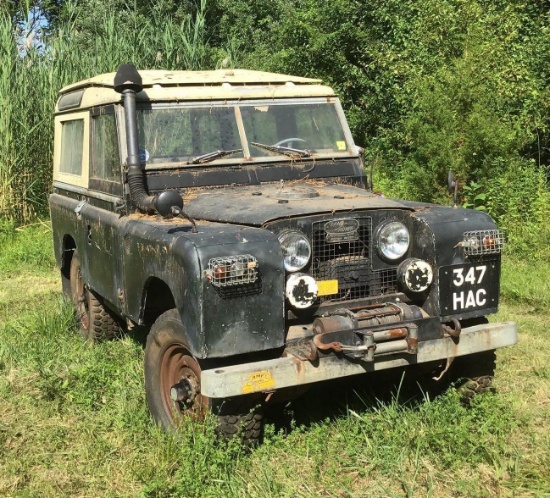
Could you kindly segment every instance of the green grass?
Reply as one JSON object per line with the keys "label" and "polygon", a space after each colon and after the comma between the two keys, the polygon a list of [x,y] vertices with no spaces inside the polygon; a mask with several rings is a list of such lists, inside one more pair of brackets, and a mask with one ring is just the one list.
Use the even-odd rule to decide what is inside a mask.
{"label": "green grass", "polygon": [[0,281],[12,283],[8,295],[0,294],[0,394],[0,495],[23,497],[43,496],[250,497],[364,497],[419,496],[443,497],[550,496],[550,355],[546,326],[549,317],[544,305],[549,298],[542,270],[510,262],[505,264],[503,278],[504,301],[496,320],[517,320],[520,331],[519,345],[499,352],[496,378],[497,394],[477,398],[470,410],[461,406],[454,391],[434,400],[405,402],[403,395],[376,400],[369,388],[370,379],[354,383],[355,392],[328,385],[310,392],[296,409],[293,431],[284,438],[271,423],[263,446],[248,454],[235,443],[228,448],[216,445],[212,423],[189,422],[177,436],[164,433],[153,425],[145,406],[142,372],[143,347],[131,338],[91,347],[82,341],[75,327],[70,306],[61,297],[51,256],[48,230],[41,226],[3,235],[6,249],[0,256]]}
{"label": "green grass", "polygon": [[507,301],[525,305],[537,311],[545,312],[550,309],[550,265],[550,261],[538,260],[530,261],[515,259],[504,259],[502,271],[502,275],[501,296]]}

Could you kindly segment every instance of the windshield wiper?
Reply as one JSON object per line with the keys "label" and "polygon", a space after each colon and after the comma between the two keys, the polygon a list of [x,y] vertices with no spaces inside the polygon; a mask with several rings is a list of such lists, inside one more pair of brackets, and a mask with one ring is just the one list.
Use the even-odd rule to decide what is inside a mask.
{"label": "windshield wiper", "polygon": [[296,156],[303,157],[309,157],[312,152],[306,149],[299,149],[277,145],[268,145],[260,143],[254,142],[250,142],[250,144],[262,149],[277,153],[283,154],[292,157]]}
{"label": "windshield wiper", "polygon": [[242,152],[242,149],[235,149],[231,150],[218,150],[197,156],[191,159],[190,164],[200,164],[212,161],[216,159],[224,157],[233,154],[237,153]]}

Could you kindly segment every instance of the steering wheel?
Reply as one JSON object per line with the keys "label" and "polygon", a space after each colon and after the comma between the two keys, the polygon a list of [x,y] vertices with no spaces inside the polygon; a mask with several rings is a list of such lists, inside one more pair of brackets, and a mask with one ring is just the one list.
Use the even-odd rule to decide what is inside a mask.
{"label": "steering wheel", "polygon": [[278,141],[280,142],[275,143],[274,146],[278,146],[294,148],[308,148],[303,146],[307,145],[307,141],[301,138],[295,137],[290,137],[292,138],[288,138]]}

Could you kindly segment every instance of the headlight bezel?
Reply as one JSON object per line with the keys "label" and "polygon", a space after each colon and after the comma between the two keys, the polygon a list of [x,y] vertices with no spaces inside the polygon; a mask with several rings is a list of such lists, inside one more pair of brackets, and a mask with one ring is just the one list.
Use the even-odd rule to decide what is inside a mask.
{"label": "headlight bezel", "polygon": [[[409,250],[411,242],[411,237],[409,229],[402,221],[394,219],[390,219],[381,224],[377,229],[375,239],[376,249],[380,258],[386,262],[393,263],[400,261],[406,256]],[[401,249],[397,250],[391,248],[393,245],[395,248],[395,241],[391,241],[391,237],[395,237],[401,231],[401,236],[405,235],[406,243],[402,245]]]}
{"label": "headlight bezel", "polygon": [[[283,256],[283,262],[285,269],[288,273],[293,273],[302,270],[307,267],[311,260],[312,252],[311,242],[307,236],[298,230],[286,230],[277,235]],[[300,242],[305,243],[305,247],[307,247],[307,259],[302,254],[300,264],[293,264],[289,261],[289,257],[296,256],[289,253],[285,248],[296,246],[296,242],[289,246],[290,243],[286,240],[292,237],[298,237]]]}

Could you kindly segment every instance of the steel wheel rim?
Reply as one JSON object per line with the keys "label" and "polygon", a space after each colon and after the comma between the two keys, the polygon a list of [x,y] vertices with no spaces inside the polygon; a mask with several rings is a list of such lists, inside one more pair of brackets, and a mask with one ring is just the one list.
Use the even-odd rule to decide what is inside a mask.
{"label": "steel wheel rim", "polygon": [[[174,422],[185,414],[197,419],[203,417],[205,412],[205,399],[200,393],[200,366],[185,347],[181,344],[176,343],[168,346],[163,352],[160,367],[160,388],[162,400],[166,411]],[[197,392],[191,403],[175,401],[171,398],[171,389],[186,378],[195,385]]]}
{"label": "steel wheel rim", "polygon": [[78,322],[83,330],[88,331],[90,326],[89,312],[88,307],[88,292],[82,278],[80,265],[77,268],[73,299],[75,304]]}

